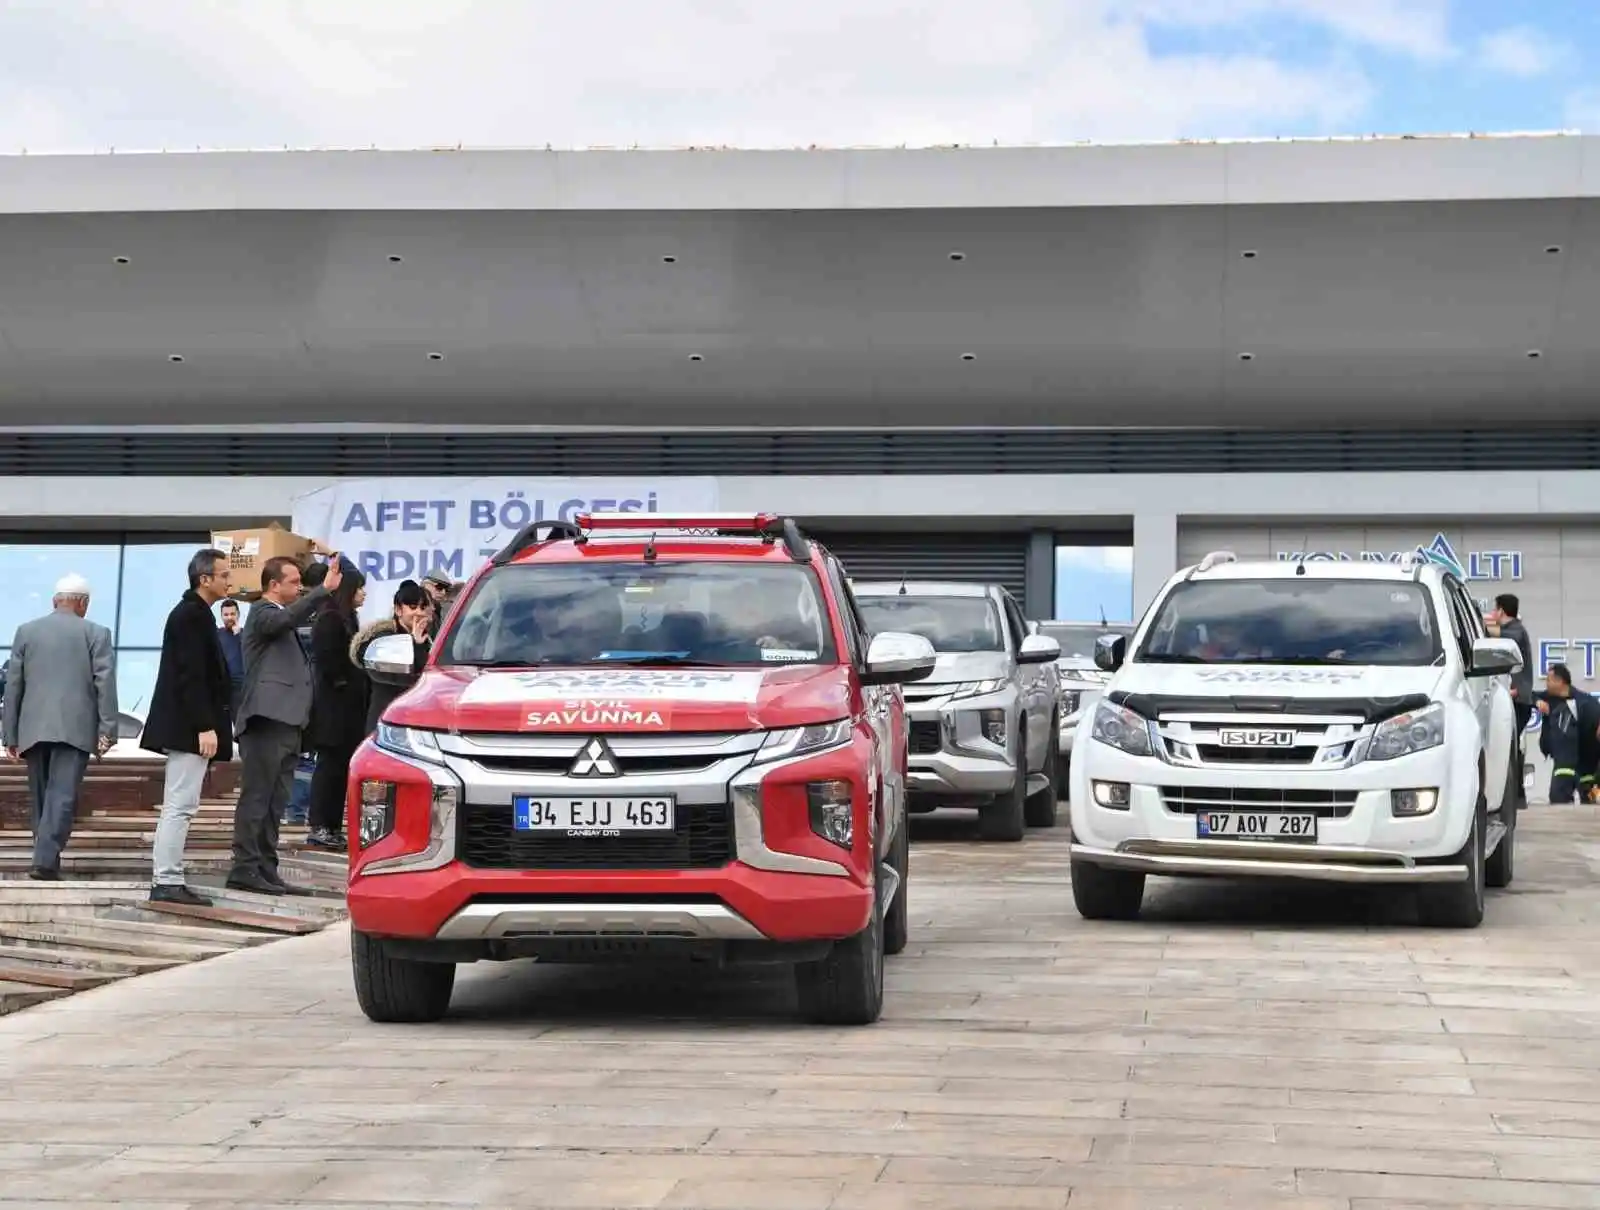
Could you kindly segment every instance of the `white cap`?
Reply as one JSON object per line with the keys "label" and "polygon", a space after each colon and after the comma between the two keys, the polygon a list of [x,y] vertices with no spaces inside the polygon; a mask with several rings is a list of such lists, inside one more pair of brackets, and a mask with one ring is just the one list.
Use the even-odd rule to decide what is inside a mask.
{"label": "white cap", "polygon": [[76,573],[71,573],[61,578],[55,585],[54,595],[58,597],[90,597],[90,585],[86,578]]}

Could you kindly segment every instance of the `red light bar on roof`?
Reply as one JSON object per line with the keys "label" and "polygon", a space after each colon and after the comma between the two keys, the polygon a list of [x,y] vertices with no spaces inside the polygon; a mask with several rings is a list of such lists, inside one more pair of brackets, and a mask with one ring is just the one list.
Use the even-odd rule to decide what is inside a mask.
{"label": "red light bar on roof", "polygon": [[610,513],[578,513],[575,518],[576,526],[585,531],[613,530],[658,531],[684,530],[735,532],[763,534],[776,525],[779,519],[775,514],[711,513],[678,514],[674,513],[614,512]]}

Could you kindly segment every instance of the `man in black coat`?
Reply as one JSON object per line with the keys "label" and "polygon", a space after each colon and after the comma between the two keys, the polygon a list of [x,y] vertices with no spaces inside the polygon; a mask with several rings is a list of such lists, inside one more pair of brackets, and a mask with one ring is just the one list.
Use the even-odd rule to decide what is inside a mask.
{"label": "man in black coat", "polygon": [[185,885],[183,859],[190,823],[199,806],[205,776],[211,761],[232,759],[231,679],[212,611],[213,605],[229,594],[231,577],[228,557],[216,548],[199,550],[188,564],[188,587],[165,623],[159,667],[140,747],[166,755],[164,799],[153,845],[152,901],[204,906],[211,902]]}
{"label": "man in black coat", "polygon": [[1572,803],[1575,791],[1581,799],[1586,799],[1596,783],[1596,766],[1600,759],[1600,706],[1595,697],[1573,686],[1571,672],[1564,663],[1551,665],[1546,678],[1546,689],[1533,697],[1533,705],[1543,716],[1540,732],[1540,749],[1553,763],[1548,799],[1551,804]]}

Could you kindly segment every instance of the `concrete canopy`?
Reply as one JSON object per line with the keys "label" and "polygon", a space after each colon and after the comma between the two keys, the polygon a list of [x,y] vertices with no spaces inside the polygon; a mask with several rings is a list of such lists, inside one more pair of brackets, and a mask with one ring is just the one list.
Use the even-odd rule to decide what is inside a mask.
{"label": "concrete canopy", "polygon": [[1600,139],[1563,136],[930,151],[255,152],[0,158],[0,425],[348,422],[690,426],[982,425],[1324,427],[1594,421],[1600,406]]}

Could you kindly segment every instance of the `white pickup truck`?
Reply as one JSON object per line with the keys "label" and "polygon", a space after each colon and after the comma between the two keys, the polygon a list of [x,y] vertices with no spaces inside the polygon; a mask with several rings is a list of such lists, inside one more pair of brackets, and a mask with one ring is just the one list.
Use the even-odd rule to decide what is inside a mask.
{"label": "white pickup truck", "polygon": [[1105,635],[1097,645],[1096,662],[1113,675],[1096,710],[1080,720],[1070,775],[1071,873],[1076,906],[1087,919],[1136,917],[1148,875],[1277,878],[1416,886],[1423,923],[1442,927],[1475,928],[1484,917],[1485,888],[1512,882],[1517,813],[1523,801],[1522,765],[1508,676],[1522,661],[1515,642],[1486,637],[1479,612],[1459,578],[1419,554],[1392,563],[1241,561],[1218,551],[1170,578],[1132,636]]}

